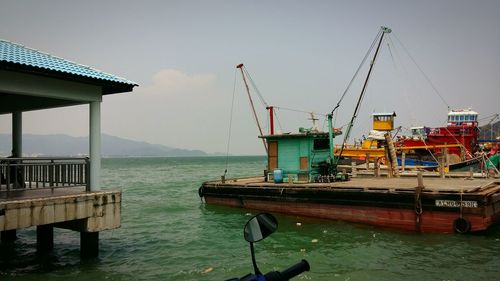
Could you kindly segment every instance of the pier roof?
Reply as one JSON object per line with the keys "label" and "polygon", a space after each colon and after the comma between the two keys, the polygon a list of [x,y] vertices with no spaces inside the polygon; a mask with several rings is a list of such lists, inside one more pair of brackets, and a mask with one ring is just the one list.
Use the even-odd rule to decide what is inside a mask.
{"label": "pier roof", "polygon": [[12,70],[34,74],[40,74],[51,77],[82,82],[95,85],[102,86],[103,90],[102,94],[108,94],[132,91],[133,87],[138,85],[135,82],[80,64],[33,49],[24,46],[16,43],[0,39],[0,69]]}

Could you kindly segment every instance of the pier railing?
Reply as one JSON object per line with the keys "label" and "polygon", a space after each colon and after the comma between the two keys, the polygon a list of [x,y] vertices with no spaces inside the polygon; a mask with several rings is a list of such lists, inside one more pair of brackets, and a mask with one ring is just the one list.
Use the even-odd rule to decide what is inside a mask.
{"label": "pier railing", "polygon": [[15,189],[27,189],[50,188],[77,186],[85,186],[88,190],[89,178],[89,157],[82,158],[0,158],[0,189],[10,190]]}

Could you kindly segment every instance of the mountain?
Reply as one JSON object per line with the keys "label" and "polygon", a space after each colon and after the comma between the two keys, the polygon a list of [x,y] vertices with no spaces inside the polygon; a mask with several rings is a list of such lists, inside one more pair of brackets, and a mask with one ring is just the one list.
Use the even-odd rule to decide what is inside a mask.
{"label": "mountain", "polygon": [[[43,135],[23,134],[23,154],[31,156],[65,156],[88,155],[89,145],[88,137],[74,137],[62,134],[48,135]],[[206,152],[199,150],[192,150],[180,149],[157,144],[152,144],[145,142],[135,141],[108,135],[102,133],[102,145],[101,150],[103,156],[114,157],[123,157],[130,156],[134,157],[143,156],[161,156],[165,157],[188,156],[208,156]],[[11,134],[0,134],[0,155],[10,156],[11,146]]]}

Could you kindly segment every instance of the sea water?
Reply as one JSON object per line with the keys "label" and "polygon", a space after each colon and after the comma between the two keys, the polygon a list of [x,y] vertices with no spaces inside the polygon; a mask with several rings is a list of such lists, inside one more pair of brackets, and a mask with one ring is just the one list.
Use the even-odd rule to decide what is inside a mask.
{"label": "sea water", "polygon": [[[256,211],[209,205],[202,203],[198,195],[198,188],[203,181],[219,179],[226,168],[226,157],[193,157],[189,158],[137,158],[103,159],[102,168],[103,189],[122,189],[122,228],[100,232],[100,254],[98,258],[81,261],[79,255],[79,233],[67,230],[55,229],[54,238],[54,251],[49,255],[37,256],[35,250],[36,234],[35,227],[18,231],[19,238],[13,245],[0,245],[0,280],[210,280],[223,280],[233,277],[240,277],[252,271],[249,246],[243,238],[243,225]],[[495,227],[485,233],[461,235],[422,234],[397,231],[339,221],[330,221],[275,214],[279,222],[278,231],[271,236],[255,245],[257,261],[262,272],[281,270],[303,259],[309,260],[311,270],[293,280],[500,280],[500,227]],[[229,157],[227,167],[227,177],[262,175],[266,164],[265,157]]]}

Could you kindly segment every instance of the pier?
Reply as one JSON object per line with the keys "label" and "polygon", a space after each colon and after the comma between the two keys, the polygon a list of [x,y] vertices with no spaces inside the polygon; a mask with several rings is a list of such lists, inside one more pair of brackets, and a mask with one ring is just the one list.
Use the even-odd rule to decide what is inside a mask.
{"label": "pier", "polygon": [[[121,190],[102,190],[100,181],[101,157],[101,104],[103,95],[131,92],[137,84],[131,81],[14,43],[0,39],[0,115],[10,114],[12,118],[12,145],[11,154],[0,158],[0,229],[1,243],[9,243],[17,238],[17,232],[25,228],[37,227],[37,252],[49,252],[57,241],[53,231],[55,227],[73,230],[80,233],[80,247],[82,257],[93,257],[99,254],[99,232],[120,227],[121,219]],[[23,112],[64,107],[85,104],[89,109],[89,148],[87,157],[26,157],[23,153]]]}

